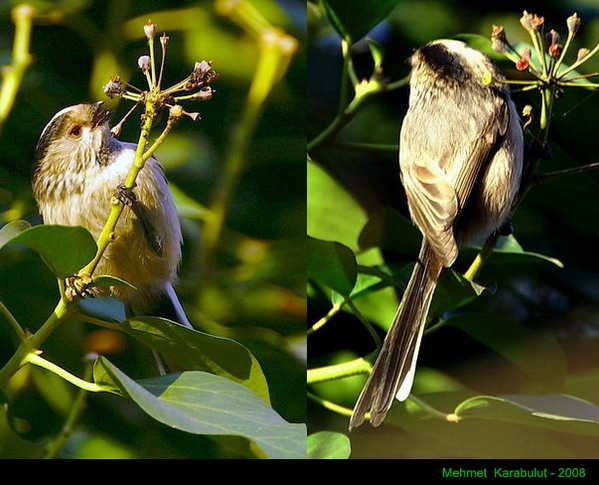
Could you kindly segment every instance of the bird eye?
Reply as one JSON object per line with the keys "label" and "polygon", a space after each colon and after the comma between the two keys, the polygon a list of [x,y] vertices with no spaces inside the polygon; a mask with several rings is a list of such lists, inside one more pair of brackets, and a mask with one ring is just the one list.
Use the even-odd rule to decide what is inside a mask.
{"label": "bird eye", "polygon": [[82,129],[80,125],[76,124],[75,124],[73,125],[72,125],[69,131],[69,135],[70,135],[73,137],[78,137],[81,135]]}

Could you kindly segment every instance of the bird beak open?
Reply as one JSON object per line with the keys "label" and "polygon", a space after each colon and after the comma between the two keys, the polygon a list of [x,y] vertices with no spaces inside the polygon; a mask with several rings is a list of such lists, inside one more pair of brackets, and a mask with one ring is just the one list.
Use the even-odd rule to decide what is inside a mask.
{"label": "bird beak open", "polygon": [[92,128],[94,129],[106,122],[110,118],[111,112],[105,107],[104,102],[100,101],[94,104],[95,108],[95,112],[93,113],[92,120]]}

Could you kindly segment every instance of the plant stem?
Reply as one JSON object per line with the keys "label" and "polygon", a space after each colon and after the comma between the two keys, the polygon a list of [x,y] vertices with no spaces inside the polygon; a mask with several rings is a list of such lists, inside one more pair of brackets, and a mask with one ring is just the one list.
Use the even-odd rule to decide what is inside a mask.
{"label": "plant stem", "polygon": [[36,14],[36,9],[29,5],[22,4],[17,6],[12,9],[12,17],[15,24],[15,38],[12,55],[13,59],[11,66],[3,66],[2,75],[3,81],[0,90],[0,130],[14,104],[18,90],[27,68],[31,63],[31,56],[29,52],[33,20]]}
{"label": "plant stem", "polygon": [[[54,440],[48,445],[44,451],[44,458],[48,459],[56,457],[59,452],[63,447],[65,442],[69,439],[73,432],[75,425],[85,408],[86,400],[88,395],[86,390],[80,386],[80,388],[77,393],[76,397],[71,408],[68,416],[60,432]],[[84,378],[86,381],[92,379],[93,365],[92,360],[88,360],[84,374]]]}
{"label": "plant stem", "polygon": [[57,365],[43,358],[35,353],[29,353],[27,357],[27,362],[50,371],[83,390],[90,392],[104,392],[106,389],[96,384],[82,379],[74,375]]}
{"label": "plant stem", "polygon": [[332,380],[360,374],[368,374],[373,366],[365,359],[361,357],[347,362],[307,370],[307,383],[311,384],[319,382]]}
{"label": "plant stem", "polygon": [[[121,214],[124,208],[124,203],[116,198],[113,198],[111,210],[104,226],[97,240],[98,250],[93,260],[78,273],[92,276],[107,247],[113,239],[115,229]],[[155,107],[153,99],[149,99],[146,103],[145,117],[135,154],[134,161],[124,186],[131,189],[135,187],[135,181],[137,176],[145,164],[144,152],[147,145],[150,132],[153,125],[155,114]]]}
{"label": "plant stem", "polygon": [[29,362],[30,354],[37,354],[43,343],[65,319],[73,310],[74,303],[66,301],[66,299],[62,298],[61,299],[50,316],[42,326],[36,333],[28,335],[21,343],[14,354],[9,360],[0,370],[0,389],[4,388],[10,378],[23,366]]}

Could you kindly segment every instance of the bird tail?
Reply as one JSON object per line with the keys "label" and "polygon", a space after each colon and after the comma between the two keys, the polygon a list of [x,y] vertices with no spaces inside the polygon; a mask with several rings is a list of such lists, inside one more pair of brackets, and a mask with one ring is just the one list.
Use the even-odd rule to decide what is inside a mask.
{"label": "bird tail", "polygon": [[401,401],[406,400],[410,393],[415,373],[418,353],[431,301],[442,266],[428,242],[424,241],[416,264],[405,290],[398,310],[368,379],[353,410],[349,426],[350,430],[359,426],[365,421],[367,412],[370,416],[370,423],[374,426],[381,425],[395,397]]}
{"label": "bird tail", "polygon": [[154,288],[148,289],[138,288],[126,304],[126,314],[128,318],[132,316],[156,316],[168,319],[179,323],[189,328],[193,328],[183,308],[172,284],[173,283],[167,282],[158,289]]}

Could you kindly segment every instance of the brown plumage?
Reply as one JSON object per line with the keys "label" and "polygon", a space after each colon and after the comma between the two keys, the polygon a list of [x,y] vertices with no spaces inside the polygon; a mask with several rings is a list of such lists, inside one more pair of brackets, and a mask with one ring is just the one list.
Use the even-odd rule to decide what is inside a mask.
{"label": "brown plumage", "polygon": [[497,81],[504,78],[487,57],[457,40],[441,40],[428,43],[412,55],[409,108],[403,122],[400,137],[400,173],[412,219],[424,236],[417,262],[403,295],[401,303],[368,379],[359,397],[350,420],[350,429],[360,426],[368,416],[372,425],[377,426],[383,421],[395,397],[402,402],[409,396],[416,368],[416,362],[430,304],[442,268],[451,266],[457,258],[460,246],[486,236],[500,227],[508,215],[517,193],[522,169],[523,139],[517,113],[506,86]]}

